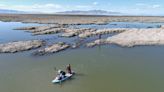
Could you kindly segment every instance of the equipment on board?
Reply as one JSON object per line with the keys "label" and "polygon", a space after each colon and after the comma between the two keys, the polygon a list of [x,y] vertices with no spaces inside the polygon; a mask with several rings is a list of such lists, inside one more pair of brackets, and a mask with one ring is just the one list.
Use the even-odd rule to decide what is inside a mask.
{"label": "equipment on board", "polygon": [[[73,72],[71,73],[66,73],[64,77],[62,77],[58,74],[56,78],[53,80],[52,79],[52,83],[60,83],[69,79],[76,73]],[[59,72],[59,71],[58,70],[58,72]]]}

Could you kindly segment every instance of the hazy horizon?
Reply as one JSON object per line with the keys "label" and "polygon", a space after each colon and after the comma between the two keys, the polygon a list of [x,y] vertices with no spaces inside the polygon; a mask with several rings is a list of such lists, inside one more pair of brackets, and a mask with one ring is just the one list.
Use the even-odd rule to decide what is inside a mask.
{"label": "hazy horizon", "polygon": [[1,0],[0,3],[0,9],[16,10],[21,11],[37,13],[51,13],[67,11],[71,11],[78,10],[82,11],[93,10],[103,10],[113,12],[119,12],[123,14],[130,15],[164,15],[163,11],[164,9],[162,3],[164,3],[164,1],[162,0],[124,0],[125,1],[117,0],[113,1],[109,0],[102,0],[104,1],[98,0],[59,0],[27,0],[13,0],[15,1],[9,0]]}

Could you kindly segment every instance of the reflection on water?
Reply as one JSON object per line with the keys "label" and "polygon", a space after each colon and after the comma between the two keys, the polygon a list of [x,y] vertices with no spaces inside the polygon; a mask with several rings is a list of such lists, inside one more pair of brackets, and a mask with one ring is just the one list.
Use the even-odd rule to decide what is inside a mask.
{"label": "reflection on water", "polygon": [[[30,55],[31,51],[27,52],[23,52],[14,54],[0,54],[0,92],[164,92],[164,66],[163,68],[164,62],[164,46],[155,47],[157,46],[143,46],[132,48],[123,48],[111,45],[106,45],[108,46],[104,46],[92,48],[83,48],[75,49],[48,56],[38,57],[31,57]],[[65,65],[70,63],[72,65],[73,69],[77,74],[70,80],[65,82],[61,85],[55,85],[50,82],[55,77],[55,73],[54,66],[58,69],[65,69]],[[0,34],[0,38],[2,42],[9,41],[13,39],[31,39],[31,35],[25,32],[21,33],[27,36],[13,36],[15,31],[11,30],[13,28],[9,28],[13,33],[8,38],[7,34]],[[8,30],[8,27],[3,27],[4,29]],[[21,30],[17,32],[22,32]]]}

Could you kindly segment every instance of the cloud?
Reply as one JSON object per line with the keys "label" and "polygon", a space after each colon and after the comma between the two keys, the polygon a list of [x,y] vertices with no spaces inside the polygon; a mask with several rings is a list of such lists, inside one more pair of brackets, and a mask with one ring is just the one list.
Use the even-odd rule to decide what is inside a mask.
{"label": "cloud", "polygon": [[93,2],[93,5],[98,5],[100,3],[96,2]]}
{"label": "cloud", "polygon": [[[0,9],[3,9],[16,10],[28,12],[43,13],[53,13],[63,11],[78,10],[88,10],[93,9],[93,6],[95,5],[73,5],[75,6],[68,5],[64,5],[56,4],[49,3],[45,4],[40,4],[26,5],[11,5],[9,6],[4,4],[0,4]],[[95,4],[99,4],[95,2],[94,4],[97,5]]]}
{"label": "cloud", "polygon": [[59,10],[62,10],[64,8],[60,5],[56,4],[40,4],[26,5],[13,5],[7,6],[9,5],[2,5],[1,3],[0,8],[1,9],[9,9],[22,11],[31,12],[38,12],[47,13],[51,13],[55,12]]}
{"label": "cloud", "polygon": [[153,5],[152,8],[160,8],[162,6],[160,5]]}
{"label": "cloud", "polygon": [[[28,12],[41,13],[52,13],[64,11],[79,10],[92,10],[97,8],[100,9],[102,8],[99,5],[98,7],[99,3],[100,2],[93,2],[89,4],[70,5],[69,4],[67,5],[51,3],[40,4],[24,5],[10,5],[2,4],[1,2],[0,7],[0,9],[3,9],[16,10]],[[152,4],[140,3],[136,3],[136,4],[132,6],[114,7],[110,7],[111,12],[112,11],[120,12],[130,14],[157,14],[161,13],[163,12],[160,12],[164,10],[164,7],[162,5],[158,4]],[[108,8],[103,9],[105,10],[109,10]],[[111,4],[109,3],[108,3],[109,5]]]}
{"label": "cloud", "polygon": [[153,9],[160,8],[162,6],[158,4],[148,4],[142,3],[138,3],[135,5],[139,8],[144,9]]}
{"label": "cloud", "polygon": [[75,7],[79,9],[81,9],[84,8],[82,9],[87,8],[91,8],[91,6],[85,5],[76,5]]}
{"label": "cloud", "polygon": [[131,15],[164,15],[164,13],[160,11],[163,11],[164,9],[164,7],[162,5],[158,4],[150,4],[142,3],[138,3],[132,6],[126,7],[126,6],[114,9],[111,9],[118,12],[121,12],[128,15],[128,14]]}
{"label": "cloud", "polygon": [[146,4],[142,3],[138,3],[135,5],[140,6],[144,6]]}

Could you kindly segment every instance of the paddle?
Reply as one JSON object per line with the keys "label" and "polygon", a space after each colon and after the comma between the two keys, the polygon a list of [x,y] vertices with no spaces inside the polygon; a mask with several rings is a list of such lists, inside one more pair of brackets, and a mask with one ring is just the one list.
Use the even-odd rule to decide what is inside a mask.
{"label": "paddle", "polygon": [[54,70],[57,71],[57,69],[58,68],[54,67]]}

